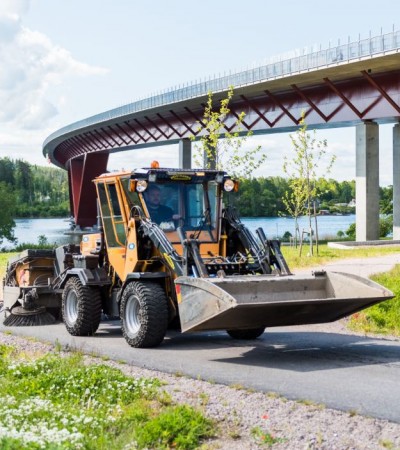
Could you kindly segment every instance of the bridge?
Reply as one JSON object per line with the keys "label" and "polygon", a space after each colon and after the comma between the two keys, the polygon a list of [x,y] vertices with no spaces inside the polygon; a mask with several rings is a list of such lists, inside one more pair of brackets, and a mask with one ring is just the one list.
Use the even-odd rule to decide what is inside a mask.
{"label": "bridge", "polygon": [[393,194],[394,212],[393,239],[400,239],[400,30],[282,60],[240,72],[187,84],[90,117],[67,126],[50,135],[43,144],[43,154],[54,164],[68,171],[69,177],[71,210],[77,224],[83,227],[94,225],[97,214],[93,178],[106,171],[110,152],[179,143],[179,165],[186,168],[191,166],[191,136],[200,137],[205,129],[198,130],[209,91],[213,92],[215,101],[224,98],[230,86],[234,86],[234,96],[230,104],[230,113],[223,124],[226,131],[234,131],[236,120],[241,112],[246,112],[243,128],[257,134],[293,131],[297,129],[301,115],[304,110],[307,126],[313,128],[356,127],[356,232],[358,241],[373,240],[379,238],[379,124],[393,123]]}

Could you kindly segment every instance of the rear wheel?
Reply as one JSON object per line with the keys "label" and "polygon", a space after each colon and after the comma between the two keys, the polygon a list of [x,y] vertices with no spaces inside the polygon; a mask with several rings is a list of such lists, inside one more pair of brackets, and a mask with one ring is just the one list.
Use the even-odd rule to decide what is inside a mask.
{"label": "rear wheel", "polygon": [[261,327],[259,328],[249,329],[245,329],[227,330],[227,332],[231,337],[235,339],[246,340],[253,340],[259,337],[264,333],[265,329],[265,327]]}
{"label": "rear wheel", "polygon": [[163,340],[167,331],[168,321],[168,309],[166,296],[164,290],[160,285],[150,282],[135,282],[128,283],[122,295],[121,306],[122,331],[125,339],[130,346],[138,348],[143,348],[154,347],[160,344]]}
{"label": "rear wheel", "polygon": [[102,306],[100,292],[98,288],[91,288],[82,284],[78,277],[71,277],[67,282],[63,291],[62,298],[62,317],[69,334],[76,336],[84,336],[93,335],[98,328],[100,323]]}

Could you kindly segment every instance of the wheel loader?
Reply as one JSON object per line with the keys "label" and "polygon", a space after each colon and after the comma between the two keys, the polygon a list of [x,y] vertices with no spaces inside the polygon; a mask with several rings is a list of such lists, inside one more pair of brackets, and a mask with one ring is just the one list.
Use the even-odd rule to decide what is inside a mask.
{"label": "wheel loader", "polygon": [[238,189],[238,182],[222,171],[197,169],[163,169],[154,164],[150,167],[131,172],[107,173],[95,178],[101,225],[98,233],[84,235],[80,245],[62,246],[54,250],[27,250],[9,262],[3,285],[5,314],[4,324],[10,326],[44,324],[61,318],[71,336],[85,336],[95,334],[103,315],[120,318],[123,336],[130,346],[140,348],[157,346],[162,342],[169,326],[180,327],[182,332],[225,330],[234,339],[255,339],[263,333],[266,327],[331,322],[394,296],[391,292],[370,280],[348,274],[323,271],[293,276],[284,258],[278,241],[268,239],[261,228],[254,235],[241,221],[231,203]]}

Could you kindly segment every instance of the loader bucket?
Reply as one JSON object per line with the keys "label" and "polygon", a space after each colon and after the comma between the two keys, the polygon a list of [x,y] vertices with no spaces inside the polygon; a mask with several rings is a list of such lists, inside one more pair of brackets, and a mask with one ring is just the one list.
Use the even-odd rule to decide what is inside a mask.
{"label": "loader bucket", "polygon": [[196,278],[183,276],[176,279],[179,309],[182,332],[193,331],[241,329],[321,323],[334,321],[370,306],[393,297],[393,293],[371,280],[354,275],[336,272],[322,272],[314,275],[297,275],[281,277],[272,275],[253,275],[218,278]]}

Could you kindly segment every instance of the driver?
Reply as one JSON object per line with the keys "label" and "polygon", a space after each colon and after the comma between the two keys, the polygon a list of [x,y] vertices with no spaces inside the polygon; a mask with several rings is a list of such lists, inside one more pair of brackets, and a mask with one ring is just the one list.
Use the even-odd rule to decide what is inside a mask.
{"label": "driver", "polygon": [[162,222],[167,222],[172,220],[176,220],[180,219],[180,215],[174,214],[172,209],[169,207],[161,204],[161,192],[160,188],[156,185],[150,184],[147,192],[146,199],[146,203],[151,219],[158,224]]}

